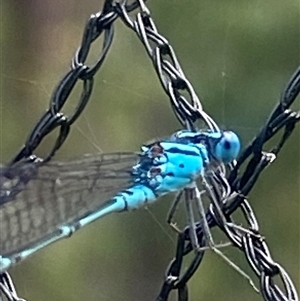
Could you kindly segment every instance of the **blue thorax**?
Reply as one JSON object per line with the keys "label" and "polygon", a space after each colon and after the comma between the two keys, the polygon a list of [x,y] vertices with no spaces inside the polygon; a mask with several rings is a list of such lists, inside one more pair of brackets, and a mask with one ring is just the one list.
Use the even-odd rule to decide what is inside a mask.
{"label": "blue thorax", "polygon": [[132,173],[135,183],[144,185],[152,189],[157,196],[170,192],[182,189],[195,181],[200,175],[204,173],[206,168],[210,162],[215,161],[219,163],[229,163],[237,158],[240,148],[240,144],[239,139],[235,133],[229,131],[221,132],[200,132],[180,131],[172,135],[169,140],[162,140],[142,147],[142,151],[139,162],[132,168]]}

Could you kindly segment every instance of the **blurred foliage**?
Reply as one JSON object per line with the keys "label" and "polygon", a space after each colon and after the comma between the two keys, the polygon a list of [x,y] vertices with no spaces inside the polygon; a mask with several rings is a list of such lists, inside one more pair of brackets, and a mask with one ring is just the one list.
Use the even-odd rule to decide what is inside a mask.
{"label": "blurred foliage", "polygon": [[[237,0],[168,0],[163,1],[149,0],[148,4],[159,31],[166,36],[175,50],[186,74],[201,98],[205,108],[223,127],[233,129],[239,133],[244,145],[251,139],[263,124],[279,97],[287,81],[299,63],[299,0],[271,0],[259,1]],[[167,265],[175,251],[176,236],[165,224],[165,217],[172,198],[167,197],[147,210],[140,210],[131,214],[112,215],[82,230],[70,239],[54,244],[11,270],[20,296],[30,301],[91,300],[154,300],[160,288]],[[1,162],[7,162],[16,153],[47,106],[54,87],[69,68],[70,60],[80,42],[85,23],[89,15],[97,11],[102,6],[101,1],[10,0],[2,2],[2,25],[1,45],[2,49],[1,92]],[[166,136],[179,129],[180,125],[175,118],[144,49],[134,34],[123,25],[121,21],[117,21],[115,40],[103,67],[98,74],[92,98],[83,115],[73,128],[70,137],[55,158],[64,160],[87,152],[129,150],[137,150],[142,143],[159,136]],[[274,259],[285,267],[299,291],[299,193],[300,141],[298,128],[290,139],[274,164],[264,172],[249,198],[259,219],[262,234],[265,235]],[[239,275],[214,255],[208,253],[198,271],[190,282],[190,300],[262,300]],[[228,249],[226,253],[255,278],[242,254]],[[38,149],[38,154],[45,154],[54,140],[52,136]],[[76,90],[65,112],[76,105]],[[101,44],[97,43],[89,60],[96,58]]]}

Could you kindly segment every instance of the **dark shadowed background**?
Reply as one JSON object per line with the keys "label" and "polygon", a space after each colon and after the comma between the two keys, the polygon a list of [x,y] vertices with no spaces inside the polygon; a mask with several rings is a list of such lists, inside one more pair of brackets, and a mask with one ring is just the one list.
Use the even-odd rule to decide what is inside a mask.
{"label": "dark shadowed background", "polygon": [[[149,0],[148,4],[159,32],[166,36],[175,50],[185,72],[203,102],[205,108],[223,128],[233,129],[239,134],[244,145],[257,133],[278,100],[282,89],[300,62],[299,0],[271,0],[259,1],[237,0]],[[52,245],[10,270],[20,295],[29,301],[134,300],[155,300],[161,286],[165,270],[175,251],[176,236],[164,222],[172,197],[166,197],[146,211],[142,209],[130,214],[111,215],[82,230],[71,238]],[[1,90],[1,162],[6,163],[18,151],[30,131],[48,106],[50,96],[58,81],[68,70],[71,58],[80,42],[84,26],[90,14],[97,12],[102,6],[101,1],[49,0],[14,1],[3,1],[1,46],[2,50]],[[169,135],[180,128],[143,47],[133,32],[117,20],[115,40],[103,67],[97,75],[93,95],[84,113],[72,128],[72,132],[55,159],[63,160],[73,158],[84,153],[138,150],[141,144],[153,138]],[[299,190],[300,146],[298,128],[285,146],[275,163],[265,171],[249,197],[260,223],[262,233],[266,238],[274,259],[286,269],[299,291],[299,214]],[[262,296],[257,295],[243,278],[213,254],[207,252],[203,263],[189,284],[191,300],[262,300]],[[242,253],[228,250],[224,252],[254,277]],[[53,141],[53,135],[38,150],[39,155],[45,154]],[[77,88],[71,101],[65,109],[66,113],[76,105]],[[93,49],[90,61],[96,58],[100,42]]]}

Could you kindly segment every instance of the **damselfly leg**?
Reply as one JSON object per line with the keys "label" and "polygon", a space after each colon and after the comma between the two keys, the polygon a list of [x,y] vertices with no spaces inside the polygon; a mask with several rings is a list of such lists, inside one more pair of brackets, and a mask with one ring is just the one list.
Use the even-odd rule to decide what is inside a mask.
{"label": "damselfly leg", "polygon": [[[212,251],[218,255],[230,266],[246,279],[248,280],[250,284],[254,289],[255,291],[259,292],[253,281],[247,273],[246,273],[226,256],[226,255],[219,250],[219,246],[215,244],[212,235],[207,221],[204,207],[200,192],[196,186],[194,190],[195,192],[195,196],[196,206],[203,221],[203,229],[206,239],[208,246]],[[202,176],[202,181],[205,187],[207,193],[214,207],[217,211],[219,216],[221,218],[223,225],[221,226],[227,227],[227,222],[219,203],[205,176]]]}
{"label": "damselfly leg", "polygon": [[[196,186],[191,188],[186,188],[177,193],[171,206],[167,218],[167,222],[174,231],[179,234],[182,234],[184,230],[180,229],[176,222],[174,221],[174,217],[179,205],[182,200],[184,195],[184,200],[186,208],[187,216],[187,224],[190,230],[190,237],[192,245],[194,250],[198,250],[203,251],[210,249],[208,246],[204,246],[200,245],[198,239],[196,231],[196,223],[194,213],[193,205],[195,202],[195,198],[193,195],[201,194],[200,195],[205,193],[205,191],[194,190]],[[223,248],[232,245],[229,241],[225,243],[218,244],[214,245],[218,248]]]}
{"label": "damselfly leg", "polygon": [[181,200],[183,193],[184,190],[180,190],[176,195],[168,213],[167,218],[167,222],[173,230],[179,234],[182,233],[182,230],[178,228],[177,223],[173,221],[174,216],[178,208],[178,206]]}

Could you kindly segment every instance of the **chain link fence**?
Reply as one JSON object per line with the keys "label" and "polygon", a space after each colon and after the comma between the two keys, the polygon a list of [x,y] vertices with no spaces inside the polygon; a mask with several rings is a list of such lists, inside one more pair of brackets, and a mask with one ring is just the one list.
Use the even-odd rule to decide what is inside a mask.
{"label": "chain link fence", "polygon": [[[169,41],[157,29],[150,11],[143,0],[137,0],[130,4],[126,0],[119,2],[107,0],[101,12],[91,16],[85,28],[81,44],[73,58],[70,71],[61,79],[51,97],[49,107],[27,138],[23,147],[7,165],[1,169],[0,207],[13,200],[30,180],[28,173],[24,176],[14,174],[15,166],[25,166],[47,164],[55,155],[56,151],[62,147],[68,136],[71,127],[85,109],[93,90],[94,78],[101,67],[111,47],[114,37],[114,23],[118,18],[135,33],[145,48],[161,84],[170,101],[172,109],[182,126],[194,130],[200,121],[201,126],[216,131],[220,130],[217,123],[205,112],[200,100],[186,76]],[[265,300],[298,300],[297,292],[285,269],[273,259],[265,239],[260,233],[257,219],[247,197],[265,168],[274,163],[280,151],[293,132],[300,118],[300,112],[291,108],[300,91],[300,69],[297,69],[290,79],[277,104],[261,129],[249,144],[245,147],[238,160],[226,178],[217,173],[210,177],[210,185],[217,204],[212,202],[206,213],[206,221],[210,228],[217,227],[223,231],[234,247],[244,253],[251,267],[258,278],[262,295]],[[171,292],[175,290],[180,301],[189,300],[187,284],[202,262],[205,252],[200,250],[194,254],[189,266],[183,267],[183,259],[193,251],[189,236],[189,231],[187,227],[178,237],[177,246],[174,257],[167,267],[164,280],[156,300],[168,300]],[[18,297],[7,271],[2,272],[0,282],[1,298],[11,301],[24,300]],[[78,81],[82,82],[82,89],[78,104],[73,113],[68,116],[61,112]],[[35,155],[35,150],[45,137],[54,131],[59,132],[53,146],[45,157],[41,158]],[[86,60],[92,45],[99,37],[103,38],[102,50],[93,65],[87,65]],[[197,239],[205,244],[204,221],[200,219],[196,224]],[[234,222],[233,213],[241,211],[247,224],[242,226]],[[220,187],[228,187],[229,196],[224,203]],[[278,138],[272,147],[265,145],[274,137]],[[283,285],[278,285],[273,279],[279,276]],[[7,188],[5,184],[8,180],[14,183]]]}

